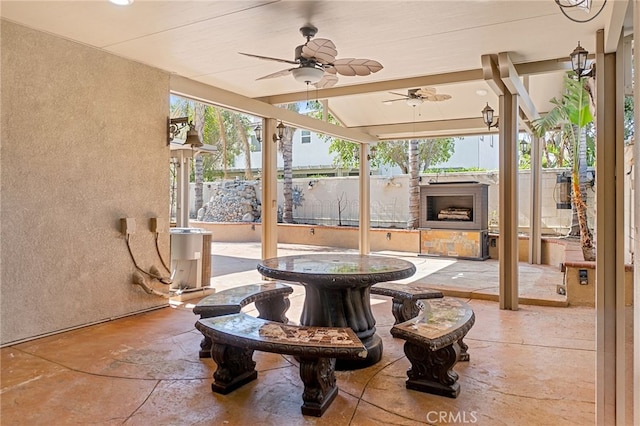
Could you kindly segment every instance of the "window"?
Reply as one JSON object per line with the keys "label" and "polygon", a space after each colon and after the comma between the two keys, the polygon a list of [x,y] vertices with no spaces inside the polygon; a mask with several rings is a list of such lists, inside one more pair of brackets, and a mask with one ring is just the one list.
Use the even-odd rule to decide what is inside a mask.
{"label": "window", "polygon": [[311,143],[311,132],[307,130],[302,130],[301,133],[301,143],[305,144],[306,143]]}

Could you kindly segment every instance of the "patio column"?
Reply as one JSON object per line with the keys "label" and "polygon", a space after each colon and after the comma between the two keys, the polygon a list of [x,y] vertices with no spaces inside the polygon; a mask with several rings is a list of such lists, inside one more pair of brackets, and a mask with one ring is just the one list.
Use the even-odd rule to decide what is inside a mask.
{"label": "patio column", "polygon": [[[623,56],[615,53],[605,53],[605,41],[604,30],[597,30],[596,35],[596,165],[596,343],[596,424],[626,425],[631,423],[625,422],[625,383],[626,379],[625,340],[624,262],[624,180],[615,176],[624,176],[623,128],[623,116],[622,105],[624,94],[622,73],[624,68],[622,62]],[[622,38],[620,37],[617,51],[622,52]]]}
{"label": "patio column", "polygon": [[189,227],[189,187],[190,163],[192,156],[192,149],[177,149],[174,156],[176,159],[177,165],[176,186],[176,227]]}
{"label": "patio column", "polygon": [[262,185],[261,241],[262,259],[272,258],[277,256],[277,149],[277,143],[273,141],[272,136],[277,132],[276,128],[277,124],[275,119],[263,119],[262,127],[264,131],[262,139],[262,177],[261,181]]}
{"label": "patio column", "polygon": [[359,251],[361,255],[370,254],[370,241],[369,237],[370,227],[370,166],[369,162],[370,148],[368,143],[360,143],[359,147],[360,151],[359,184]]}
{"label": "patio column", "polygon": [[518,196],[517,192],[518,174],[518,160],[517,156],[518,148],[518,96],[505,90],[504,95],[500,96],[499,109],[500,122],[499,133],[500,137],[499,150],[499,283],[499,297],[500,309],[513,310],[518,310]]}
{"label": "patio column", "polygon": [[[634,61],[634,106],[634,119],[635,141],[633,151],[633,155],[636,160],[633,178],[634,185],[633,194],[630,205],[634,206],[633,213],[633,233],[634,243],[633,252],[635,253],[634,268],[634,291],[633,322],[634,326],[633,347],[633,357],[634,361],[633,365],[634,377],[633,381],[634,411],[633,424],[640,424],[640,208],[637,207],[640,203],[640,168],[638,162],[640,158],[640,109],[640,60]],[[634,31],[633,37],[637,53],[640,42],[640,38],[638,35],[640,32],[640,0],[636,0],[631,6],[635,9],[633,25]]]}
{"label": "patio column", "polygon": [[531,160],[530,209],[529,215],[530,219],[529,246],[529,264],[541,264],[541,207],[541,161],[542,151],[539,137],[532,135],[531,147],[531,152],[530,156]]}

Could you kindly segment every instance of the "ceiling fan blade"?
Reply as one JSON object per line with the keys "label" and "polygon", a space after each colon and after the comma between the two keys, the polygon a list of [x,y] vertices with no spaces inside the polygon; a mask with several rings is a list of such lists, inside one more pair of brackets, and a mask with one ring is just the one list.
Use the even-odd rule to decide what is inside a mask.
{"label": "ceiling fan blade", "polygon": [[265,60],[273,61],[285,63],[296,65],[298,65],[298,62],[284,59],[275,58],[264,56],[246,53],[241,52],[237,52],[240,54],[246,56],[260,59]]}
{"label": "ceiling fan blade", "polygon": [[334,61],[337,54],[336,46],[331,40],[318,38],[320,39],[313,39],[309,41],[303,46],[301,55],[308,59],[314,58],[316,61],[324,64],[328,64]]}
{"label": "ceiling fan blade", "polygon": [[378,71],[384,67],[378,62],[373,60],[367,59],[345,58],[341,59],[337,59],[333,64],[338,74],[349,76],[365,76]]}
{"label": "ceiling fan blade", "polygon": [[406,98],[401,98],[388,100],[382,101],[385,105],[386,104],[399,101],[405,101],[409,98],[404,97]]}
{"label": "ceiling fan blade", "polygon": [[421,88],[416,90],[415,93],[416,94],[419,96],[425,97],[426,96],[435,95],[436,93],[436,89],[432,87],[424,87],[426,88]]}
{"label": "ceiling fan blade", "polygon": [[406,99],[409,98],[407,95],[395,92],[388,92],[388,93],[400,96],[402,96]]}
{"label": "ceiling fan blade", "polygon": [[315,87],[320,88],[326,88],[334,86],[338,81],[338,77],[332,74],[325,73],[320,81],[314,84]]}
{"label": "ceiling fan blade", "polygon": [[431,95],[423,96],[423,99],[433,102],[445,101],[446,100],[451,99],[451,95],[445,94],[435,94]]}
{"label": "ceiling fan blade", "polygon": [[256,81],[259,80],[274,78],[287,75],[293,70],[298,68],[289,68],[291,69],[287,69],[283,70],[257,78]]}

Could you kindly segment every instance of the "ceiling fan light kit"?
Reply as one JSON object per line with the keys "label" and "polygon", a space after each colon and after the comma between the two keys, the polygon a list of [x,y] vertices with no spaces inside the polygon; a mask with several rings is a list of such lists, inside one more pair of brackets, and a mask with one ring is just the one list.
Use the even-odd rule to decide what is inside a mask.
{"label": "ceiling fan light kit", "polygon": [[303,83],[310,84],[316,84],[321,80],[324,75],[324,70],[318,68],[312,67],[301,67],[292,70],[291,72],[295,80]]}
{"label": "ceiling fan light kit", "polygon": [[301,27],[300,31],[306,39],[305,43],[295,48],[295,60],[289,60],[239,52],[243,55],[260,59],[296,65],[296,67],[282,70],[259,78],[257,80],[279,77],[291,74],[296,81],[313,85],[319,88],[331,87],[338,82],[337,74],[347,76],[365,76],[377,72],[384,67],[378,62],[370,59],[346,58],[336,59],[337,52],[335,44],[330,39],[312,39],[319,30],[311,24]]}

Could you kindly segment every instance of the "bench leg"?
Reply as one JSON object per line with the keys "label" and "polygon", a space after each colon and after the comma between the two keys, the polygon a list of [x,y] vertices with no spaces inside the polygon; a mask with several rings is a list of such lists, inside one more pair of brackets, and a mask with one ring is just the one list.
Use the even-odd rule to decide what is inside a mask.
{"label": "bench leg", "polygon": [[206,336],[204,336],[200,344],[199,358],[210,358],[211,354],[212,342],[210,338]]}
{"label": "bench leg", "polygon": [[458,342],[460,349],[459,361],[463,361],[462,362],[470,360],[470,356],[468,352],[468,344],[467,346],[465,342],[464,344],[462,337]]}
{"label": "bench leg", "polygon": [[213,375],[212,391],[221,394],[226,394],[257,378],[257,373],[255,370],[256,363],[252,360],[253,349],[244,349],[221,344],[213,344],[211,355],[213,359],[217,364],[217,368]]}
{"label": "bench leg", "polygon": [[419,314],[419,310],[416,304],[415,300],[400,298],[392,297],[392,312],[395,319],[395,324],[399,324],[408,320],[414,318]]}
{"label": "bench leg", "polygon": [[411,364],[411,368],[407,371],[408,379],[406,382],[406,388],[453,398],[457,397],[459,393],[460,387],[457,382],[458,376],[456,372],[452,370],[458,358],[460,350],[459,346],[457,342],[435,351],[431,351],[424,347],[408,341],[404,344],[404,351]]}
{"label": "bench leg", "polygon": [[303,415],[310,415],[320,417],[325,411],[336,397],[338,390],[335,377],[335,358],[317,358],[313,359],[301,357],[299,360],[300,364],[300,375],[304,384],[303,403],[301,410]]}
{"label": "bench leg", "polygon": [[265,300],[259,300],[254,303],[259,313],[258,318],[284,323],[284,324],[288,323],[288,318],[284,315],[290,306],[290,301],[287,295],[284,296],[276,297]]}

